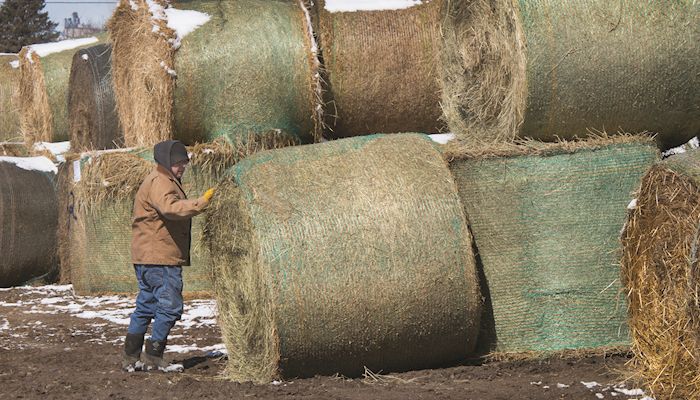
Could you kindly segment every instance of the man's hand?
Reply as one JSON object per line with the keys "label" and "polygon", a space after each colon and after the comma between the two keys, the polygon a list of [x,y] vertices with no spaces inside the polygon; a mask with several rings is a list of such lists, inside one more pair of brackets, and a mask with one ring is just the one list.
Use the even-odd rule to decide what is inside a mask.
{"label": "man's hand", "polygon": [[208,203],[213,196],[215,192],[215,190],[214,188],[210,188],[205,192],[203,196],[204,200]]}

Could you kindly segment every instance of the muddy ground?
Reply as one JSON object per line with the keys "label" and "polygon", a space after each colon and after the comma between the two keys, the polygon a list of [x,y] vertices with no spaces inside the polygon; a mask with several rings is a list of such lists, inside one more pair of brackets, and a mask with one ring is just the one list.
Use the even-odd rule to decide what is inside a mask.
{"label": "muddy ground", "polygon": [[630,382],[621,382],[627,358],[621,355],[572,359],[555,358],[525,361],[485,362],[473,361],[454,367],[351,379],[340,377],[320,377],[257,385],[233,383],[222,378],[221,373],[225,365],[225,351],[215,320],[215,302],[208,300],[186,301],[185,317],[174,328],[166,358],[185,365],[185,373],[175,374],[135,372],[126,373],[119,370],[120,352],[133,298],[116,296],[98,297],[74,296],[70,285],[0,289],[0,399],[230,399],[234,398],[339,399],[622,399],[643,399],[643,393]]}

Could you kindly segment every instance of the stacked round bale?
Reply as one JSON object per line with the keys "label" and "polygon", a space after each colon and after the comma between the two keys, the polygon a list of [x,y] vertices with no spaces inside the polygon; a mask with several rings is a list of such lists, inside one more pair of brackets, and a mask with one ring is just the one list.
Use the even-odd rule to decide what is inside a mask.
{"label": "stacked round bale", "polygon": [[54,185],[55,167],[49,159],[42,157],[0,157],[0,253],[2,257],[0,264],[0,287],[8,287],[21,284],[33,278],[44,275],[54,270],[56,263],[56,230],[57,216],[56,195]]}
{"label": "stacked round bale", "polygon": [[519,145],[496,145],[478,150],[455,144],[447,152],[482,263],[486,284],[483,291],[490,308],[483,319],[482,346],[497,352],[538,352],[615,347],[629,344],[624,297],[621,292],[618,262],[619,234],[625,220],[626,208],[642,175],[658,156],[650,138],[621,136],[583,141],[544,144],[535,142]]}
{"label": "stacked round bale", "polygon": [[0,54],[0,141],[11,140],[15,140],[21,137],[19,121],[19,110],[17,105],[19,66],[19,61],[17,55],[11,54]]}
{"label": "stacked round bale", "polygon": [[443,57],[440,66],[443,110],[451,130],[466,139],[491,142],[518,136],[550,141],[557,138],[586,137],[590,130],[658,133],[657,140],[662,147],[673,147],[700,133],[700,32],[700,3],[690,0],[668,2],[587,0],[572,2],[556,0],[458,0],[450,2],[444,25]]}
{"label": "stacked round bale", "polygon": [[[301,142],[311,142],[320,137],[320,88],[319,67],[306,7],[302,1],[255,0],[216,1],[212,0],[173,2],[174,7],[164,8],[169,3],[164,1],[122,0],[108,25],[113,46],[112,63],[117,107],[127,146],[147,146],[169,138],[179,139],[188,144],[209,141],[219,136],[234,137],[278,130]],[[199,22],[202,26],[189,33],[177,25],[177,20],[183,18]]]}
{"label": "stacked round bale", "polygon": [[[63,248],[61,264],[64,279],[69,276],[77,293],[130,293],[136,291],[130,252],[132,212],[135,195],[146,176],[155,167],[151,149],[117,150],[87,153],[83,158],[72,163],[70,169],[61,174],[63,182],[69,186],[62,191],[68,212],[66,225],[68,243],[63,242],[59,247]],[[215,185],[223,171],[245,156],[262,149],[293,144],[282,142],[287,138],[271,133],[265,140],[255,141],[251,138],[236,146],[224,141],[200,145],[190,149],[191,155],[190,165],[183,179],[183,189],[191,196],[199,196],[208,188]],[[206,295],[210,291],[209,258],[206,248],[200,245],[204,218],[193,218],[191,265],[184,268],[184,294],[191,297]]]}
{"label": "stacked round bale", "polygon": [[234,166],[229,179],[221,184],[207,214],[207,240],[213,260],[220,327],[229,353],[228,376],[237,381],[267,382],[278,378],[338,373],[353,376],[363,373],[365,367],[375,371],[392,371],[437,366],[465,358],[474,350],[481,304],[469,229],[451,175],[439,152],[426,136],[410,134],[353,138],[259,153]]}
{"label": "stacked round bale", "polygon": [[700,380],[697,373],[700,368],[700,273],[698,267],[698,240],[700,232],[700,151],[693,151],[673,156],[653,166],[643,178],[636,202],[632,206],[622,238],[623,247],[622,268],[623,285],[628,289],[630,327],[635,358],[634,364],[654,397],[658,399],[700,399]]}
{"label": "stacked round bale", "polygon": [[112,83],[111,66],[111,46],[107,44],[101,44],[79,50],[73,56],[68,87],[68,118],[70,139],[73,151],[100,150],[123,147],[123,137],[118,120]]}
{"label": "stacked round bale", "polygon": [[27,143],[39,142],[69,141],[68,96],[69,79],[72,60],[77,48],[93,44],[100,39],[94,38],[86,38],[53,43],[34,45],[23,48],[19,55],[20,66],[19,89],[20,124],[22,134]]}
{"label": "stacked round bale", "polygon": [[318,3],[318,31],[328,87],[325,100],[327,109],[326,124],[332,137],[344,137],[383,132],[405,132],[410,131],[435,133],[442,130],[438,80],[438,53],[443,0],[434,0],[405,9],[391,10],[357,10],[358,4],[350,2],[322,1]]}

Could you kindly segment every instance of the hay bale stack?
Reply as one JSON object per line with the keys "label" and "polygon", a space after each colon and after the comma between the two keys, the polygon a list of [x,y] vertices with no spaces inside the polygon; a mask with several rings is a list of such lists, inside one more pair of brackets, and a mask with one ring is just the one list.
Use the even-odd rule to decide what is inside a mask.
{"label": "hay bale stack", "polygon": [[26,158],[4,157],[0,159],[0,253],[2,257],[0,264],[0,287],[9,287],[21,284],[30,279],[49,273],[56,265],[56,228],[57,218],[56,195],[53,181],[55,173],[51,161],[43,157]]}
{"label": "hay bale stack", "polygon": [[443,0],[433,0],[407,9],[374,11],[330,12],[325,7],[326,1],[319,1],[319,36],[327,77],[328,90],[326,94],[328,135],[337,138],[384,132],[438,132],[442,129],[437,68],[439,33]]}
{"label": "hay bale stack", "polygon": [[76,51],[73,57],[69,81],[68,98],[69,131],[72,148],[76,151],[99,150],[123,147],[123,136],[121,132],[117,115],[112,83],[111,66],[111,46],[106,43]]}
{"label": "hay bale stack", "polygon": [[208,14],[212,19],[182,39],[181,46],[176,50],[180,38],[167,24],[168,14],[164,13],[155,21],[144,0],[130,1],[122,0],[108,25],[113,44],[112,60],[118,115],[123,127],[127,146],[145,146],[173,137],[189,144],[208,141],[221,136],[232,138],[278,129],[303,142],[313,142],[320,134],[320,91],[317,60],[305,7],[301,1],[238,0],[232,1],[189,1],[175,2],[176,7]]}
{"label": "hay bale stack", "polygon": [[700,382],[697,371],[700,367],[700,294],[698,276],[698,245],[700,213],[700,151],[695,150],[684,154],[677,155],[655,165],[643,178],[635,207],[631,210],[622,238],[623,249],[622,266],[623,283],[628,291],[630,328],[635,356],[633,364],[656,399],[694,399],[700,397]]}
{"label": "hay bale stack", "polygon": [[85,39],[89,44],[54,53],[41,57],[33,50],[32,46],[26,47],[19,53],[20,67],[19,91],[20,121],[21,132],[26,142],[31,143],[40,141],[45,142],[69,141],[68,96],[69,79],[73,55],[79,49],[95,43]]}
{"label": "hay bale stack", "polygon": [[587,137],[590,130],[639,132],[646,131],[658,133],[657,142],[665,148],[681,144],[700,132],[700,63],[700,22],[700,4],[690,0],[668,2],[587,0],[572,2],[549,0],[496,1],[478,0],[452,1],[444,25],[444,45],[441,65],[442,103],[445,116],[451,130],[465,139],[490,142],[511,139],[518,136],[553,142],[556,138]]}
{"label": "hay bale stack", "polygon": [[362,137],[260,153],[239,163],[231,172],[231,179],[221,184],[207,216],[207,241],[212,253],[219,318],[229,355],[228,374],[233,380],[263,382],[285,377],[340,373],[350,376],[361,374],[365,367],[386,372],[439,365],[467,357],[474,349],[480,313],[480,298],[469,231],[451,175],[437,150],[424,135],[392,135]]}
{"label": "hay bale stack", "polygon": [[9,140],[16,140],[21,137],[19,121],[19,109],[17,104],[19,68],[18,67],[19,62],[17,55],[9,54],[0,54],[0,141]]}
{"label": "hay bale stack", "polygon": [[456,180],[482,263],[487,286],[483,289],[492,307],[492,318],[486,318],[484,345],[498,352],[545,352],[620,346],[629,344],[625,313],[625,302],[620,290],[618,260],[618,237],[625,220],[625,209],[643,173],[658,156],[651,139],[622,136],[615,138],[600,138],[578,143],[502,145],[475,151],[454,144],[449,151],[450,166]]}
{"label": "hay bale stack", "polygon": [[[77,173],[79,180],[73,187],[74,198],[67,203],[73,206],[73,215],[69,222],[70,243],[65,253],[69,260],[61,265],[70,271],[62,271],[62,276],[69,276],[77,293],[84,294],[109,293],[133,293],[136,289],[130,253],[132,213],[134,198],[143,180],[154,167],[151,149],[141,150],[92,152],[77,163],[78,171],[73,170],[68,174],[71,178]],[[251,139],[237,145],[222,141],[191,148],[192,160],[183,180],[183,187],[190,197],[199,196],[208,188],[216,184],[220,175],[242,157],[262,149],[291,144],[283,142],[285,138],[270,134],[265,142],[256,142]],[[204,217],[194,217],[192,227],[191,266],[183,267],[184,291],[188,297],[207,296],[211,289],[208,252],[201,239],[204,222]]]}

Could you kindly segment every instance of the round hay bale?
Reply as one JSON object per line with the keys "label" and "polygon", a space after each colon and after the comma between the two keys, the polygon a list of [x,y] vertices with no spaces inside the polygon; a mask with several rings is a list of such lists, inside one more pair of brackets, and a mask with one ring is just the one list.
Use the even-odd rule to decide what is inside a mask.
{"label": "round hay bale", "polygon": [[123,147],[123,138],[116,113],[116,107],[112,85],[111,66],[111,46],[106,44],[99,45],[80,50],[74,54],[70,74],[68,94],[68,109],[71,146],[76,151],[99,150]]}
{"label": "round hay bale", "polygon": [[19,91],[20,121],[21,132],[27,143],[40,142],[56,142],[69,141],[68,94],[70,71],[74,53],[85,45],[41,57],[33,50],[31,46],[23,48],[19,55],[20,67]]}
{"label": "round hay bale", "polygon": [[[66,251],[69,261],[62,263],[62,276],[69,276],[77,294],[132,293],[137,290],[131,259],[132,210],[135,196],[143,180],[154,167],[151,149],[119,150],[90,153],[73,166],[65,179],[76,177],[79,182],[73,184],[73,198],[67,203],[74,210],[70,220],[70,242]],[[200,145],[190,149],[192,159],[183,180],[183,187],[190,196],[199,196],[207,189],[214,186],[222,173],[240,159],[253,152],[272,147],[292,144],[274,132],[259,141],[250,140],[237,146],[224,141]],[[183,268],[184,292],[187,297],[208,296],[211,290],[210,263],[207,247],[201,245],[204,217],[194,217],[192,225],[191,265]]]}
{"label": "round hay bale", "polygon": [[698,240],[700,233],[700,151],[694,151],[674,156],[653,166],[642,179],[635,206],[630,212],[623,235],[622,280],[628,291],[629,321],[634,354],[633,364],[654,398],[661,399],[700,399],[700,383],[697,372],[700,367],[700,292],[698,262]]}
{"label": "round hay bale", "polygon": [[19,61],[17,55],[7,54],[0,54],[0,141],[9,140],[17,140],[21,138],[19,119],[19,110],[17,102],[18,100]]}
{"label": "round hay bale", "polygon": [[0,156],[19,157],[24,157],[29,156],[29,150],[24,142],[0,142]]}
{"label": "round hay bale", "polygon": [[689,0],[669,2],[587,0],[572,2],[548,0],[498,1],[476,0],[451,1],[444,24],[444,43],[440,65],[443,111],[451,130],[467,140],[492,142],[511,139],[517,136],[553,141],[559,138],[586,137],[591,130],[658,133],[657,141],[661,147],[670,147],[684,143],[700,132],[700,66],[699,3]]}
{"label": "round hay bale", "polygon": [[480,345],[498,352],[550,352],[574,349],[596,349],[629,345],[624,298],[621,294],[618,237],[625,220],[625,209],[642,175],[658,156],[650,138],[622,136],[615,138],[601,138],[589,141],[548,144],[533,142],[522,145],[499,145],[474,151],[468,146],[454,144],[449,151],[450,163],[483,266],[487,286],[483,288],[490,315],[482,319],[484,336]]}
{"label": "round hay bale", "polygon": [[320,136],[320,89],[317,60],[306,9],[301,1],[237,0],[233,1],[188,1],[174,2],[177,7],[209,14],[210,20],[182,39],[167,25],[168,13],[162,12],[155,20],[151,10],[144,0],[128,1],[122,0],[108,25],[113,45],[112,63],[118,115],[123,127],[126,146],[147,146],[171,137],[181,140],[187,144],[209,141],[221,136],[232,138],[278,129],[296,137],[301,142],[311,142]]}
{"label": "round hay bale", "polygon": [[427,132],[436,133],[443,130],[437,70],[442,0],[435,0],[401,10],[330,12],[325,7],[326,1],[318,2],[319,16],[319,39],[327,76],[325,81],[328,85],[325,101],[327,110],[326,121],[329,131],[327,135],[337,138],[384,132]]}
{"label": "round hay bale", "polygon": [[9,287],[19,285],[33,278],[49,273],[56,265],[56,225],[58,220],[54,182],[54,174],[25,168],[33,168],[26,165],[37,161],[52,167],[50,160],[40,157],[34,158],[0,158],[0,253],[2,257],[0,264],[0,287]]}
{"label": "round hay bale", "polygon": [[58,168],[56,190],[57,194],[58,214],[57,241],[59,268],[59,275],[58,279],[60,284],[67,284],[71,283],[70,269],[71,263],[70,254],[71,232],[71,228],[77,220],[74,210],[75,197],[74,192],[74,166],[72,161],[59,164]]}
{"label": "round hay bale", "polygon": [[268,382],[284,377],[340,373],[351,377],[363,373],[365,367],[375,371],[393,371],[436,366],[466,358],[474,350],[481,304],[470,234],[451,174],[428,137],[409,134],[355,138],[259,153],[234,166],[230,179],[221,184],[207,214],[206,240],[212,255],[220,326],[229,354],[227,376],[238,381]]}

